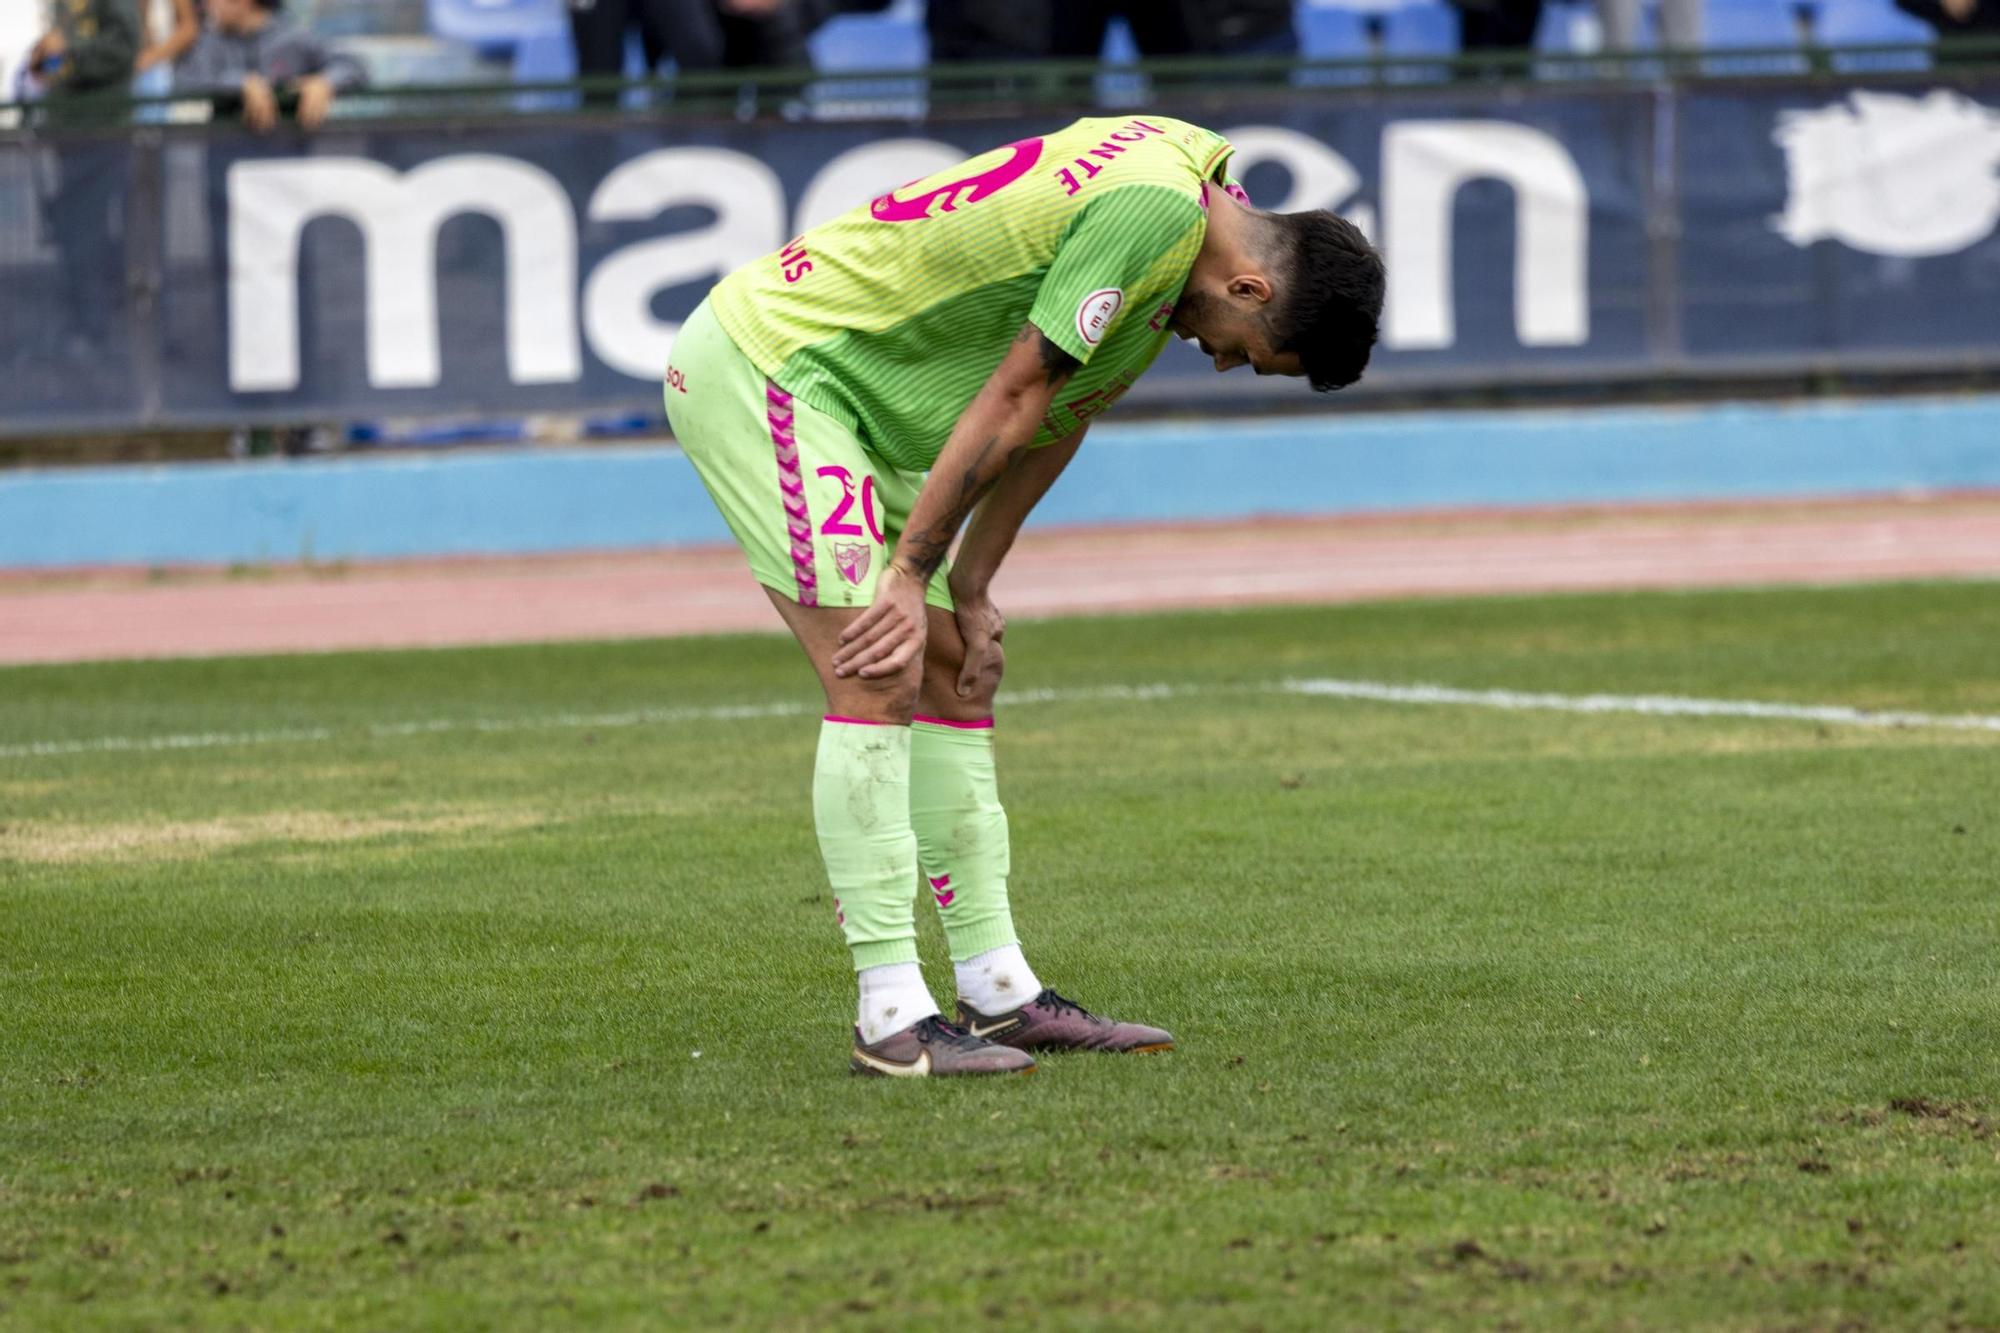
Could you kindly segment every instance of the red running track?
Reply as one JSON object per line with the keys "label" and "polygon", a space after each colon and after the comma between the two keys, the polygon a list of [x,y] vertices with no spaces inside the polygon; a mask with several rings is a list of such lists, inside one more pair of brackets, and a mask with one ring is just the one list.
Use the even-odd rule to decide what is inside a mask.
{"label": "red running track", "polygon": [[[1322,603],[1421,596],[2000,577],[2000,494],[1902,500],[1476,513],[1034,532],[1023,537],[996,585],[996,601],[1014,617],[1270,603]],[[775,615],[733,549],[706,548],[625,555],[383,564],[329,571],[279,570],[245,578],[215,571],[0,576],[0,663],[415,647],[673,635],[780,628]]]}

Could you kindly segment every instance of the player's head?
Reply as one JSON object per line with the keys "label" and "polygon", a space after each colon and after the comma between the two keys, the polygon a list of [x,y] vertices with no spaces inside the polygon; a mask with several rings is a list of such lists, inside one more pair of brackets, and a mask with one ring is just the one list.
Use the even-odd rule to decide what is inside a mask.
{"label": "player's head", "polygon": [[1243,209],[1235,243],[1222,245],[1196,263],[1170,325],[1181,337],[1198,341],[1222,372],[1247,363],[1259,373],[1304,376],[1321,392],[1341,388],[1359,379],[1375,342],[1384,292],[1384,269],[1381,258],[1353,224],[1325,210],[1280,214]]}

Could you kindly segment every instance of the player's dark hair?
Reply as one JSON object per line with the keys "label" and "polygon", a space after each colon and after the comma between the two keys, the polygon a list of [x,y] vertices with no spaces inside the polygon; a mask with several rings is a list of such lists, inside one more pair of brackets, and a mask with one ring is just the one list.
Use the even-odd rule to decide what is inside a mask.
{"label": "player's dark hair", "polygon": [[1355,225],[1326,210],[1264,215],[1282,282],[1274,307],[1265,315],[1273,335],[1273,350],[1297,354],[1315,391],[1325,392],[1350,385],[1360,378],[1377,338],[1384,293],[1384,267],[1381,258]]}

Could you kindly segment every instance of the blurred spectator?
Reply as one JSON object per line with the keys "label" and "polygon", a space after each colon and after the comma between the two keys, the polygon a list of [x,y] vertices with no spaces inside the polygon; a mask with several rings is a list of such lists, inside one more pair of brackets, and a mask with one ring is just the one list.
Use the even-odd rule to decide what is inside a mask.
{"label": "blurred spectator", "polygon": [[853,13],[879,13],[891,8],[895,0],[797,0],[796,6],[803,16],[806,29],[809,34],[837,15]]}
{"label": "blurred spectator", "polygon": [[207,0],[208,25],[175,72],[175,91],[240,96],[243,120],[252,131],[267,132],[278,123],[280,93],[297,94],[297,122],[306,130],[315,130],[323,123],[338,94],[363,86],[366,74],[357,60],[335,51],[310,32],[283,21],[276,13],[280,0]]}
{"label": "blurred spectator", "polygon": [[[56,180],[43,201],[46,229],[55,242],[64,297],[62,323],[49,329],[67,356],[97,357],[109,350],[114,314],[126,309],[122,209],[123,162],[97,144],[59,145],[52,155]],[[52,28],[29,51],[28,68],[46,97],[46,108],[52,124],[87,112],[85,105],[70,106],[70,99],[123,88],[130,79],[139,46],[139,20],[134,0],[55,0]]]}
{"label": "blurred spectator", "polygon": [[799,0],[722,0],[719,6],[723,43],[723,65],[734,68],[776,66],[803,66],[811,64],[806,38],[817,24],[813,20],[813,9]]}
{"label": "blurred spectator", "polygon": [[1984,39],[1987,43],[2000,38],[2000,0],[1895,0],[1897,7],[1934,27],[1940,38],[1939,63],[1948,63],[1958,60],[1992,60],[1992,55],[1958,55],[1951,50],[1954,39]]}
{"label": "blurred spectator", "polygon": [[54,0],[52,27],[30,49],[27,68],[47,95],[79,94],[122,86],[131,76],[139,47],[140,25],[135,0]]}
{"label": "blurred spectator", "polygon": [[[805,41],[831,20],[846,14],[878,14],[891,9],[897,0],[720,0],[725,46],[724,63],[733,67],[751,65],[809,65],[813,61]],[[944,0],[932,0],[933,9]],[[988,9],[993,7],[992,0],[986,0]]]}
{"label": "blurred spectator", "polygon": [[[1702,20],[1702,0],[1660,0],[1657,9],[1660,46],[1676,50],[1699,48],[1701,44]],[[1598,0],[1597,7],[1604,48],[1614,51],[1624,51],[1638,48],[1641,29],[1641,0]]]}
{"label": "blurred spectator", "polygon": [[1229,56],[1283,56],[1297,54],[1299,47],[1292,0],[1185,0],[1194,50],[1199,53]]}
{"label": "blurred spectator", "polygon": [[1541,16],[1542,0],[1451,0],[1461,13],[1461,48],[1467,52],[1494,50],[1525,49],[1532,47]]}
{"label": "blurred spectator", "polygon": [[1189,6],[1172,0],[1055,0],[1050,55],[1060,59],[1095,59],[1102,51],[1108,26],[1114,17],[1125,18],[1141,57],[1185,56],[1197,51]]}
{"label": "blurred spectator", "polygon": [[623,74],[627,31],[637,28],[647,71],[655,70],[662,61],[671,56],[679,69],[688,71],[709,70],[722,66],[725,41],[717,0],[570,0],[571,22],[579,75],[586,77],[615,77]]}
{"label": "blurred spectator", "polygon": [[1054,18],[1050,0],[1015,0],[1011,3],[996,4],[991,0],[927,0],[926,19],[932,62],[967,61],[976,62],[1043,58],[1052,53]]}
{"label": "blurred spectator", "polygon": [[23,100],[28,51],[48,28],[47,20],[34,3],[20,5],[0,5],[0,102]]}
{"label": "blurred spectator", "polygon": [[[1230,32],[1248,40],[1269,30],[1270,0],[928,0],[927,20],[933,61],[987,61],[1046,58],[1081,60],[1095,59],[1103,49],[1108,26],[1114,18],[1124,18],[1142,57],[1165,57],[1214,52],[1218,47],[1199,43],[1198,34],[1207,33],[1217,41]],[[1290,34],[1290,4],[1284,3],[1283,32]]]}

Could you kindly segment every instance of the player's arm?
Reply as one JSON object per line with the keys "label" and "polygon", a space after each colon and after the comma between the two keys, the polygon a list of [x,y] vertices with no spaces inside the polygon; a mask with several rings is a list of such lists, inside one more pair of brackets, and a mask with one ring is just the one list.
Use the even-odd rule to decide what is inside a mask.
{"label": "player's arm", "polygon": [[1127,293],[1136,292],[1161,265],[1191,264],[1206,222],[1197,199],[1186,191],[1141,183],[1100,193],[1073,218],[1038,289],[1029,322],[954,429],[922,489],[890,565],[878,582],[875,603],[844,632],[833,662],[837,676],[857,671],[871,677],[893,674],[922,652],[924,636],[923,590],[967,516],[1033,440],[1061,385],[1114,333]]}
{"label": "player's arm", "polygon": [[974,513],[949,577],[954,600],[986,596],[989,585],[1028,515],[1075,456],[1088,426],[1044,447],[1022,451]]}
{"label": "player's arm", "polygon": [[1032,443],[1057,391],[1081,363],[1031,322],[1024,325],[997,368],[960,417],[926,479],[869,608],[844,631],[832,662],[837,676],[856,674],[869,678],[893,675],[922,653],[924,645],[924,591],[969,514]]}
{"label": "player's arm", "polygon": [[1005,620],[990,598],[990,583],[1026,518],[1075,455],[1088,425],[1061,440],[1021,452],[974,512],[949,575],[956,618],[965,650],[956,686],[962,698],[970,695],[994,658],[1004,632]]}

